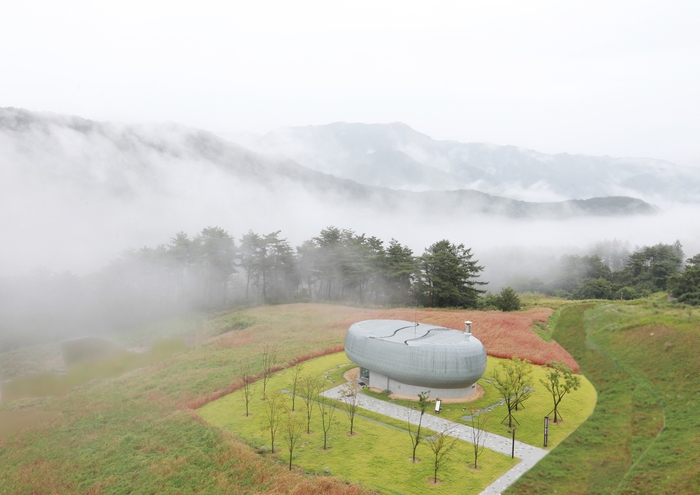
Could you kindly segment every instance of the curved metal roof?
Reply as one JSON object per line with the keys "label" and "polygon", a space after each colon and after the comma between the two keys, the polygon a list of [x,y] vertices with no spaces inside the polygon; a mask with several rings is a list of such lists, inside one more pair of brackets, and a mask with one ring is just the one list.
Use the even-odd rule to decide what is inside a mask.
{"label": "curved metal roof", "polygon": [[481,342],[472,335],[460,331],[432,325],[398,320],[366,320],[351,325],[346,335],[345,344],[345,352],[351,360],[359,365],[387,376],[403,383],[420,386],[446,388],[460,388],[470,386],[482,376],[486,368],[486,352]]}

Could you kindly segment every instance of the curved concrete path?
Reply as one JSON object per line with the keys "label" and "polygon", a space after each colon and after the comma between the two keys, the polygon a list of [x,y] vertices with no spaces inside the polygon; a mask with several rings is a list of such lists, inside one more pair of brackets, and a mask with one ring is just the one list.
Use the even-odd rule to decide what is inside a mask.
{"label": "curved concrete path", "polygon": [[[515,457],[521,460],[516,465],[482,491],[480,495],[495,495],[499,494],[518,479],[523,474],[531,468],[550,451],[532,446],[516,440],[515,445]],[[407,419],[409,411],[413,413],[411,419],[411,424],[417,424],[419,417],[414,410],[364,395],[359,399],[359,407],[403,421]],[[446,431],[448,435],[472,443],[472,429],[473,428],[428,414],[423,417],[422,425],[437,432]],[[485,431],[485,446],[489,449],[510,456],[512,447],[512,439]],[[324,391],[324,396],[338,400],[342,400],[343,385]]]}

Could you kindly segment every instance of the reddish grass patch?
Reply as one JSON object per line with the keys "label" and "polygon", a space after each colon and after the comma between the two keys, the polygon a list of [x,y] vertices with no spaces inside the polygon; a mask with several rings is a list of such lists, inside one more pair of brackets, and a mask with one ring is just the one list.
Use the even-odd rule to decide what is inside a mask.
{"label": "reddish grass patch", "polygon": [[67,466],[57,461],[51,461],[42,459],[25,464],[21,469],[19,476],[23,493],[39,494],[52,493],[67,493],[75,491],[74,483],[64,478],[65,474],[71,470]]}
{"label": "reddish grass patch", "polygon": [[550,361],[561,361],[567,364],[573,371],[578,373],[579,366],[571,355],[555,341],[546,342],[530,329],[534,322],[546,322],[553,310],[546,308],[535,308],[527,311],[517,312],[450,310],[401,308],[389,310],[378,310],[376,318],[393,318],[413,321],[414,317],[418,321],[465,331],[464,321],[472,321],[472,332],[484,345],[489,356],[508,359],[514,357],[528,359],[538,365],[543,365]]}
{"label": "reddish grass patch", "polygon": [[[342,338],[350,325],[355,322],[367,319],[395,319],[424,322],[464,331],[464,321],[473,321],[472,332],[484,345],[489,355],[501,358],[517,357],[531,360],[534,364],[543,365],[550,361],[563,361],[575,372],[579,372],[579,367],[573,357],[556,342],[544,342],[530,327],[536,322],[546,322],[553,312],[551,308],[535,308],[525,311],[512,312],[461,310],[450,310],[431,308],[416,309],[412,308],[373,309],[315,304],[278,305],[273,311],[277,313],[289,315],[288,321],[295,319],[302,321],[301,314],[309,318],[300,327],[300,332],[307,332],[309,327],[322,328],[324,333],[338,335]],[[258,308],[259,313],[271,310],[268,308]]]}

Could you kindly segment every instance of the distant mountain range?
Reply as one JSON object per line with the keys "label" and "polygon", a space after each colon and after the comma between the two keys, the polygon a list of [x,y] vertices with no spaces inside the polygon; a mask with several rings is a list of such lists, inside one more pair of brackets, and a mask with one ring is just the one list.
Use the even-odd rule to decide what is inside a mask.
{"label": "distant mountain range", "polygon": [[517,147],[435,140],[401,123],[369,124],[339,122],[326,125],[280,128],[255,139],[245,139],[246,145],[257,151],[287,157],[311,169],[374,186],[408,190],[443,190],[472,189],[491,194],[537,201],[615,196],[631,196],[648,200],[693,201],[700,199],[700,170],[676,165],[666,161],[644,158],[620,158],[562,154],[549,155]]}
{"label": "distant mountain range", "polygon": [[[278,129],[259,139],[257,148],[275,155],[252,151],[209,132],[173,124],[134,126],[95,122],[76,117],[0,108],[0,151],[5,187],[32,190],[32,181],[42,182],[52,189],[67,188],[67,196],[84,195],[94,202],[107,197],[117,201],[154,194],[176,196],[186,190],[188,197],[210,202],[249,186],[278,198],[287,198],[291,204],[303,194],[310,200],[356,209],[414,214],[464,215],[477,213],[510,217],[565,218],[584,215],[622,215],[654,213],[655,207],[640,199],[609,194],[627,185],[642,188],[659,183],[670,192],[684,176],[671,174],[672,165],[654,161],[640,162],[566,155],[550,156],[510,147],[435,141],[403,124],[373,125],[336,123],[331,125]],[[516,184],[525,189],[545,182],[555,193],[581,199],[547,202],[530,202],[498,196],[474,189],[462,189],[470,184],[483,190],[505,188]],[[197,190],[197,178],[215,172],[222,174],[215,190]],[[604,192],[603,197],[591,197],[595,191]],[[694,184],[686,177],[686,185]]]}

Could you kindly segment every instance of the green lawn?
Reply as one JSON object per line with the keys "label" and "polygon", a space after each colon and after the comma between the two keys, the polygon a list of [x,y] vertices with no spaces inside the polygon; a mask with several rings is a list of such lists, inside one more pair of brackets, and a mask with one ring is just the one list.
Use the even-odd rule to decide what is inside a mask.
{"label": "green lawn", "polygon": [[[532,365],[535,392],[524,404],[525,408],[513,414],[520,423],[516,431],[516,439],[535,446],[543,447],[543,430],[544,416],[553,411],[552,397],[538,380],[546,378],[543,367]],[[556,424],[550,421],[548,448],[552,449],[581,425],[593,412],[596,402],[596,393],[594,388],[585,376],[580,375],[581,387],[567,395],[559,405],[559,411],[565,419]],[[444,405],[439,416],[459,423],[471,424],[461,418],[469,414],[471,409],[479,411],[499,402],[502,398],[488,379],[499,362],[504,360],[488,356],[486,373],[478,383],[484,390],[484,396],[472,402],[449,404]],[[487,418],[485,430],[508,437],[507,427],[500,422],[508,415],[506,405],[501,405],[486,413]],[[384,393],[375,393],[365,390],[367,395],[384,400],[392,400]],[[392,402],[412,408],[417,403],[398,399]],[[434,415],[434,408],[428,412]]]}
{"label": "green lawn", "polygon": [[[472,444],[460,441],[438,476],[443,482],[435,486],[428,482],[433,468],[430,458],[432,453],[426,445],[420,444],[416,453],[422,462],[410,463],[411,443],[403,421],[394,420],[360,410],[355,421],[355,435],[349,437],[349,420],[342,410],[336,411],[335,422],[330,432],[328,450],[323,450],[323,437],[318,409],[313,408],[312,433],[308,435],[304,433],[300,444],[294,453],[293,464],[308,473],[319,474],[334,474],[385,493],[478,493],[516,463],[508,457],[486,450],[479,459],[479,470],[474,470],[470,464],[473,460]],[[198,412],[207,421],[235,434],[259,450],[270,446],[270,434],[262,430],[264,403],[262,399],[262,385],[260,381],[254,384],[254,397],[251,403],[251,416],[246,418],[243,394],[240,390],[202,407]],[[327,388],[344,382],[341,373],[353,366],[342,352],[305,362],[303,373],[326,377]],[[286,369],[274,375],[268,384],[268,393],[281,389],[291,390],[292,369]],[[276,442],[276,455],[281,463],[288,462],[288,452],[281,436]],[[301,398],[296,398],[296,413],[306,421],[305,405]],[[286,395],[286,402],[291,405],[291,397]]]}

